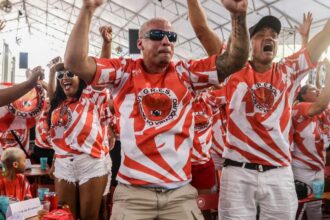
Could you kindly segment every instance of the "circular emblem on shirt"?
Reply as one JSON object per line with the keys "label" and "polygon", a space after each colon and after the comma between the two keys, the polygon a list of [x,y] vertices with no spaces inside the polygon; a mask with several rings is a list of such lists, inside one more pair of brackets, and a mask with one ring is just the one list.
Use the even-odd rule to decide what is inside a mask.
{"label": "circular emblem on shirt", "polygon": [[151,126],[154,125],[159,125],[164,123],[172,119],[176,116],[178,105],[178,100],[176,96],[170,89],[162,88],[145,88],[138,93],[137,99],[140,111],[141,111],[143,119]]}
{"label": "circular emblem on shirt", "polygon": [[41,112],[43,108],[44,102],[44,95],[42,87],[38,85],[33,89],[12,103],[8,105],[8,110],[12,113],[21,118],[33,118],[39,115]]}
{"label": "circular emblem on shirt", "polygon": [[55,109],[52,113],[51,120],[51,124],[53,128],[59,127],[63,127],[66,129],[68,128],[72,120],[72,115],[71,111],[67,105],[64,105],[60,108]]}
{"label": "circular emblem on shirt", "polygon": [[276,98],[278,93],[277,89],[272,86],[271,84],[267,83],[257,83],[252,86],[251,91],[252,100],[254,104],[254,106],[260,110],[261,112],[266,113],[273,107]]}
{"label": "circular emblem on shirt", "polygon": [[205,112],[196,112],[194,113],[195,121],[195,130],[200,131],[201,131],[207,128],[208,126],[209,128],[210,123],[210,119],[206,114]]}

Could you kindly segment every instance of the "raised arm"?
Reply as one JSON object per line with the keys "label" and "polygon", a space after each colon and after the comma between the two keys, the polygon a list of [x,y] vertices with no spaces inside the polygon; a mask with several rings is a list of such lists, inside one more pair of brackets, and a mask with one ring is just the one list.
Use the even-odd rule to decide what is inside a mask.
{"label": "raised arm", "polygon": [[320,56],[326,49],[330,44],[330,19],[328,19],[323,29],[312,38],[307,44],[307,50],[313,63],[316,63],[318,60]]}
{"label": "raised arm", "polygon": [[38,67],[33,69],[31,74],[27,80],[26,81],[8,88],[2,89],[0,89],[0,107],[8,104],[16,100],[28,92],[36,86],[38,82],[38,80],[42,80],[44,71],[40,68],[42,67]]}
{"label": "raised arm", "polygon": [[325,60],[323,65],[325,66],[326,74],[326,79],[325,86],[322,90],[316,102],[314,102],[311,106],[308,111],[309,116],[313,116],[318,114],[325,110],[328,106],[330,101],[330,62],[327,60]]}
{"label": "raised arm", "polygon": [[218,56],[216,62],[218,73],[219,80],[221,81],[231,74],[241,69],[246,63],[248,58],[249,52],[249,36],[246,23],[246,14],[248,2],[247,0],[221,0],[224,6],[231,14],[232,26],[232,30],[230,38],[226,52],[223,54]]}
{"label": "raised arm", "polygon": [[313,20],[312,13],[308,11],[307,16],[304,12],[303,19],[303,23],[298,27],[296,27],[296,29],[300,35],[302,40],[302,48],[306,46],[308,42],[310,30],[311,25]]}
{"label": "raised arm", "polygon": [[110,59],[111,57],[111,52],[112,34],[112,27],[110,26],[103,26],[99,28],[100,33],[102,37],[103,41],[101,54],[101,58],[106,58]]}
{"label": "raised arm", "polygon": [[51,101],[54,97],[56,88],[56,72],[55,68],[56,64],[62,62],[62,61],[61,57],[57,57],[51,60],[53,61],[50,62],[49,79],[48,83],[48,87],[47,92],[48,90],[48,96]]}
{"label": "raised arm", "polygon": [[88,56],[89,39],[88,38],[92,16],[93,16],[95,9],[103,3],[103,0],[84,0],[78,18],[70,35],[67,45],[64,60],[65,68],[73,72],[88,83],[89,83],[93,80],[96,70],[96,64],[93,58]]}
{"label": "raised arm", "polygon": [[200,0],[187,0],[189,16],[190,21],[197,37],[203,46],[209,56],[219,53],[222,47],[222,42],[216,33],[209,27],[207,23],[207,19],[205,14],[200,3]]}

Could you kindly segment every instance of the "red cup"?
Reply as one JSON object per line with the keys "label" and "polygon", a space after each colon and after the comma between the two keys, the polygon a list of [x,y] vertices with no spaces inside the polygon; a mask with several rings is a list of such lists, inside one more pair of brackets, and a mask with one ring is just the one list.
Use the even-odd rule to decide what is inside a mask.
{"label": "red cup", "polygon": [[57,209],[58,205],[58,200],[57,196],[55,192],[46,192],[44,195],[44,201],[49,201],[50,203],[50,211],[55,210],[53,209]]}

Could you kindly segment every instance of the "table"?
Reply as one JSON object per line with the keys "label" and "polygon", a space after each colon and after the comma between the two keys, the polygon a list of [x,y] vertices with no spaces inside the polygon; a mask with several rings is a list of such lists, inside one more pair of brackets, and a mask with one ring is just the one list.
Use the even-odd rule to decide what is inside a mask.
{"label": "table", "polygon": [[37,189],[41,187],[45,187],[50,189],[50,191],[54,191],[55,189],[53,184],[49,185],[50,184],[45,184],[45,180],[49,179],[49,173],[50,169],[47,165],[47,169],[45,170],[41,170],[40,164],[32,164],[30,169],[25,170],[24,174],[28,179],[31,185],[30,189],[33,197],[36,197],[37,195]]}
{"label": "table", "polygon": [[25,170],[24,174],[26,175],[24,176],[31,177],[39,177],[48,175],[49,171],[49,169],[48,165],[46,170],[41,170],[40,164],[32,164],[30,169]]}

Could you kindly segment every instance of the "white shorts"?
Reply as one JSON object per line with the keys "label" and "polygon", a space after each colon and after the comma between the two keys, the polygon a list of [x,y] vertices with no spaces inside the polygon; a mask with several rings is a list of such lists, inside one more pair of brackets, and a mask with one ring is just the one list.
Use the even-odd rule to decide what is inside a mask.
{"label": "white shorts", "polygon": [[81,185],[85,183],[90,179],[96,177],[100,177],[106,175],[111,175],[111,159],[107,156],[100,158],[94,158],[89,155],[85,154],[80,155],[74,155],[64,158],[56,158],[54,165],[55,167],[54,175],[57,179],[62,180],[72,183],[77,183]]}
{"label": "white shorts", "polygon": [[112,174],[111,173],[112,162],[110,156],[111,155],[106,155],[105,157],[106,163],[108,166],[109,172],[107,182],[104,193],[103,192],[103,196],[105,196],[110,192],[111,178]]}

